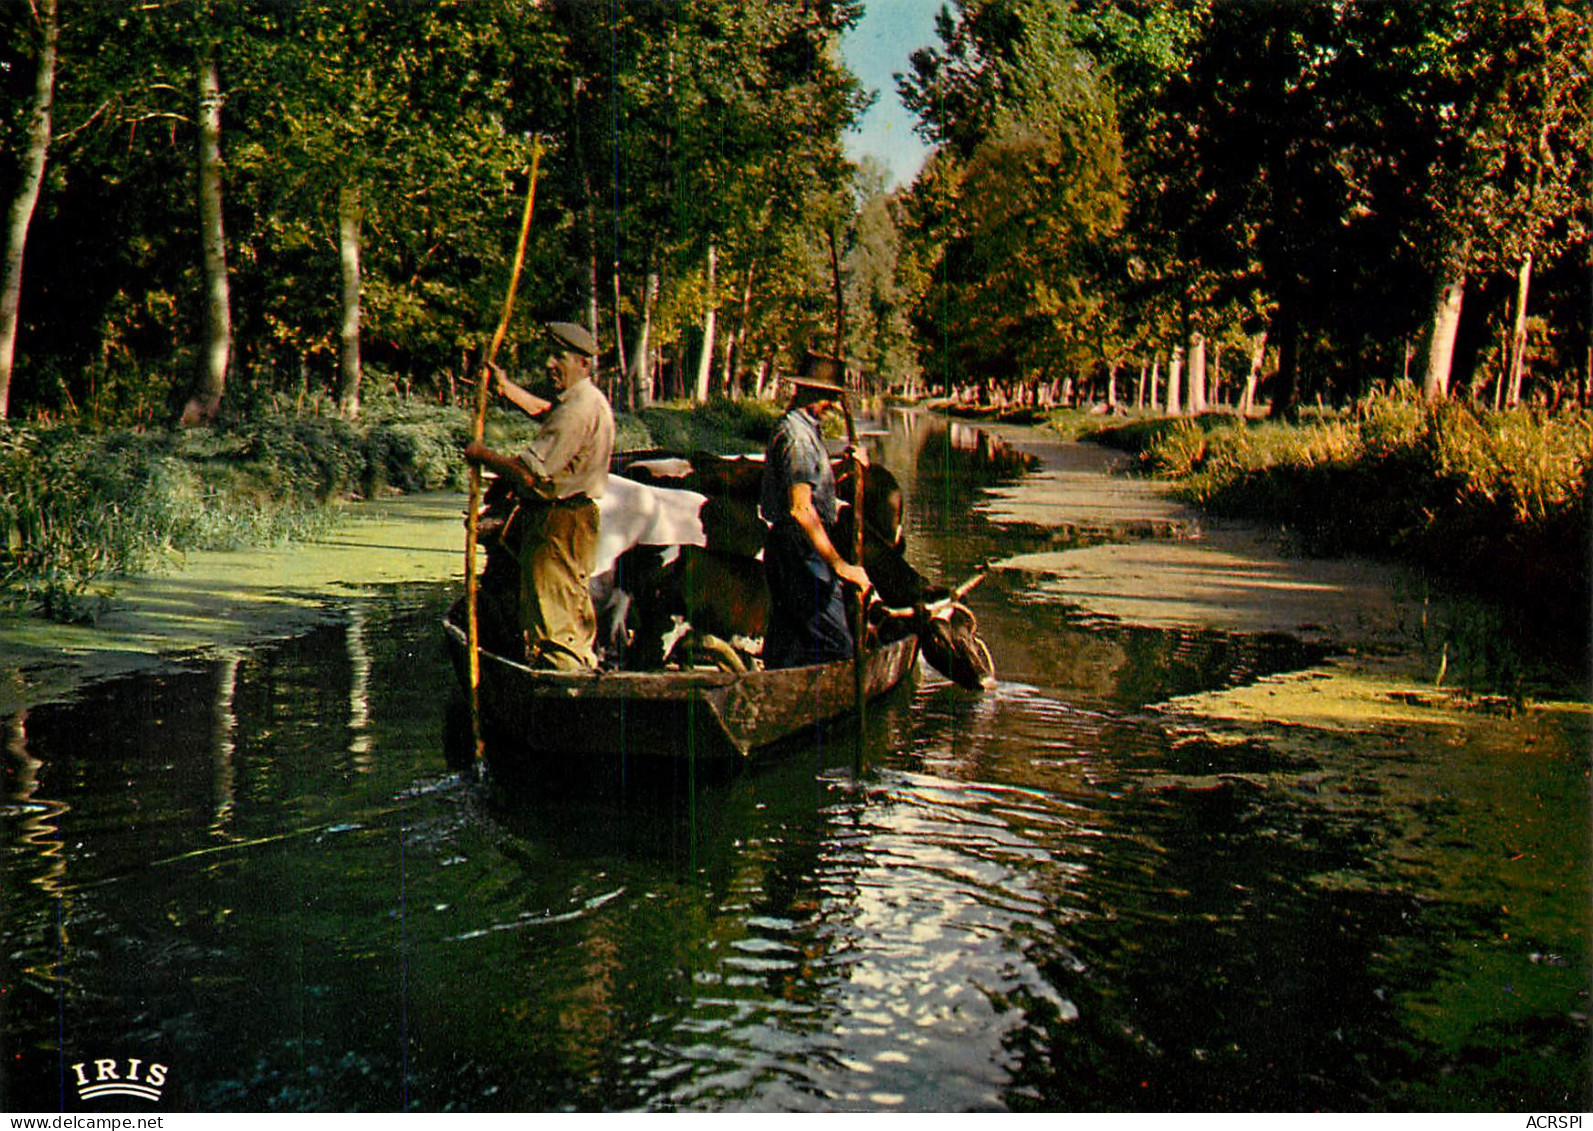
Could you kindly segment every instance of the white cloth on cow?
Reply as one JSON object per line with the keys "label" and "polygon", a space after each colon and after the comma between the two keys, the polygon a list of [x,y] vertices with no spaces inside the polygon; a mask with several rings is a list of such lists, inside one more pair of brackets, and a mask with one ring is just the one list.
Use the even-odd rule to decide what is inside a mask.
{"label": "white cloth on cow", "polygon": [[700,514],[707,497],[694,491],[643,484],[616,474],[609,476],[606,493],[599,499],[600,525],[597,558],[592,577],[599,576],[612,569],[620,556],[633,547],[643,545],[655,546],[708,545]]}

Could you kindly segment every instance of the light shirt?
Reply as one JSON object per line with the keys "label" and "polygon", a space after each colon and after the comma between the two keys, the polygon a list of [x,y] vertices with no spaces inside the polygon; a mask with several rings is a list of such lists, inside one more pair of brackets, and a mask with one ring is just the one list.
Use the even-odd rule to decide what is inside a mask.
{"label": "light shirt", "polygon": [[518,457],[538,480],[539,495],[555,501],[580,497],[595,500],[604,495],[615,438],[615,425],[609,404],[599,389],[586,377],[561,392],[540,433]]}
{"label": "light shirt", "polygon": [[818,423],[804,408],[792,408],[779,419],[767,449],[760,494],[760,512],[771,524],[790,519],[790,489],[794,484],[807,483],[812,489],[812,503],[825,527],[833,526],[837,513],[836,487],[830,457]]}

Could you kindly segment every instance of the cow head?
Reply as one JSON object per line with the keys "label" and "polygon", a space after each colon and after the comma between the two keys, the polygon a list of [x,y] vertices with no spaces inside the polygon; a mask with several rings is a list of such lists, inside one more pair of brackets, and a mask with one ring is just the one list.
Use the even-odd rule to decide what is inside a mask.
{"label": "cow head", "polygon": [[972,612],[959,602],[949,601],[931,609],[918,611],[915,621],[921,652],[931,666],[959,686],[969,690],[978,690],[995,686],[993,661],[987,647],[978,635],[977,621]]}

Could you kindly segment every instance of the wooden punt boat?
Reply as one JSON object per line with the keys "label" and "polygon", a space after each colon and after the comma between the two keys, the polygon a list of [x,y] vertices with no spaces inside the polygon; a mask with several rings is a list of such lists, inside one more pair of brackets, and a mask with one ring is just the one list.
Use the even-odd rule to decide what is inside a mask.
{"label": "wooden punt boat", "polygon": [[[675,759],[740,761],[756,750],[852,713],[857,707],[852,660],[797,668],[738,672],[704,669],[675,671],[570,673],[532,669],[523,663],[482,649],[480,653],[480,709],[490,745],[507,744],[537,755],[618,755]],[[871,700],[893,689],[914,669],[919,638],[911,634],[865,655],[864,695]],[[468,692],[468,641],[461,602],[444,619],[445,639],[462,684]]]}

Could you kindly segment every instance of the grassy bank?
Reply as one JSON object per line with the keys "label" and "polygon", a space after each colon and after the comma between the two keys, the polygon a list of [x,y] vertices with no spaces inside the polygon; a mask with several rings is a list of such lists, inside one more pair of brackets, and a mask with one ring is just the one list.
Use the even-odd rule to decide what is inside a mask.
{"label": "grassy bank", "polygon": [[1405,562],[1453,595],[1480,602],[1468,652],[1482,654],[1527,645],[1575,666],[1585,662],[1588,640],[1590,575],[1589,507],[1593,494],[1593,419],[1581,412],[1548,414],[1527,410],[1484,414],[1454,403],[1430,409],[1408,398],[1379,397],[1364,401],[1351,412],[1287,423],[1208,415],[1195,419],[1147,419],[1121,423],[1064,419],[1057,424],[1136,454],[1145,472],[1173,480],[1183,498],[1214,515],[1257,520],[1283,532],[1300,552],[1312,555],[1355,554]]}
{"label": "grassy bank", "polygon": [[[178,564],[184,552],[264,545],[313,534],[336,521],[341,503],[378,494],[464,488],[468,471],[459,453],[470,436],[471,419],[462,409],[388,397],[369,400],[359,421],[283,408],[205,430],[129,429],[94,431],[73,424],[33,427],[0,421],[0,599],[13,608],[33,610],[59,620],[91,620],[109,599],[115,578]],[[759,404],[663,405],[619,417],[619,446],[624,450],[666,447],[736,452],[760,447],[774,420],[774,409]],[[537,426],[519,413],[494,409],[488,420],[488,443],[512,451],[534,435]]]}

